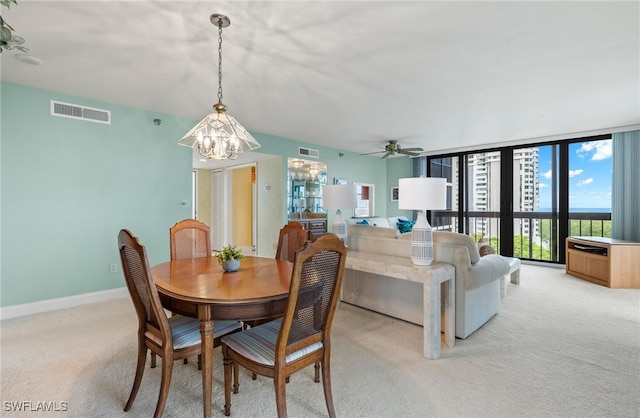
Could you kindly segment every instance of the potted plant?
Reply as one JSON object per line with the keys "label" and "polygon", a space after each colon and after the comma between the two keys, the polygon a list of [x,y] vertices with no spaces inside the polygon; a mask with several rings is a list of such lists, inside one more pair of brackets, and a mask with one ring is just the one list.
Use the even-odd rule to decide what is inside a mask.
{"label": "potted plant", "polygon": [[226,272],[233,272],[237,271],[239,267],[240,261],[245,259],[245,257],[242,253],[242,250],[233,245],[228,245],[223,247],[222,251],[216,254],[216,258]]}
{"label": "potted plant", "polygon": [[[29,49],[21,45],[26,41],[21,37],[14,34],[14,29],[6,22],[2,16],[0,16],[0,54],[5,50],[11,50],[16,49],[24,53],[28,53]],[[0,0],[0,4],[8,9],[10,8],[11,3],[17,5],[17,0]]]}

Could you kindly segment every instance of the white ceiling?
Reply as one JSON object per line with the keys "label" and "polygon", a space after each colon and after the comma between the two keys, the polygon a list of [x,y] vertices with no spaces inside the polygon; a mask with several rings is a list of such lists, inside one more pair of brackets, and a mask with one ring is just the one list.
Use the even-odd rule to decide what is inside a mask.
{"label": "white ceiling", "polygon": [[31,54],[43,60],[43,66],[28,65],[15,59],[16,51],[5,51],[1,56],[2,80],[199,120],[217,100],[217,29],[208,21],[211,13],[227,14],[232,24],[223,31],[223,100],[232,115],[249,130],[360,153],[377,151],[390,139],[398,139],[403,147],[422,147],[429,153],[483,145],[614,130],[640,124],[640,2],[526,2],[476,1],[468,2],[316,1],[246,2],[138,1],[20,1],[1,14],[26,42]]}

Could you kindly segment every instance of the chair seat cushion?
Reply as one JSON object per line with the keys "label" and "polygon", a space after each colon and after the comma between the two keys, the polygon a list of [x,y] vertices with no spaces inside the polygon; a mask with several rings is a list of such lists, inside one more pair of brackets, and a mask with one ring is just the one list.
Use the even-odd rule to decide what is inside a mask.
{"label": "chair seat cushion", "polygon": [[[168,318],[172,329],[173,341],[173,349],[179,349],[196,345],[201,344],[200,321],[197,319],[179,315]],[[220,337],[242,328],[241,322],[236,321],[215,321],[214,326],[214,338]]]}
{"label": "chair seat cushion", "polygon": [[[275,348],[282,320],[281,318],[255,327],[243,332],[237,333],[227,336],[222,339],[222,343],[227,345],[231,349],[246,358],[257,363],[269,366],[274,366],[275,362]],[[317,342],[302,349],[290,354],[286,358],[286,363],[292,362],[322,348],[322,342]]]}

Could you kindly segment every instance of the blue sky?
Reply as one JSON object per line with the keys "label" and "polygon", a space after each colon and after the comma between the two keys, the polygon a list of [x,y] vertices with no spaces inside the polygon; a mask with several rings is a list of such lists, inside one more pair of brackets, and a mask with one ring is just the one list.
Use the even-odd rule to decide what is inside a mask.
{"label": "blue sky", "polygon": [[[596,141],[570,144],[569,151],[570,155],[569,204],[570,209],[581,208],[604,208],[609,209],[611,205],[612,148],[612,140]],[[551,146],[541,146],[539,150],[539,178],[540,194],[539,205],[540,209],[551,207]]]}

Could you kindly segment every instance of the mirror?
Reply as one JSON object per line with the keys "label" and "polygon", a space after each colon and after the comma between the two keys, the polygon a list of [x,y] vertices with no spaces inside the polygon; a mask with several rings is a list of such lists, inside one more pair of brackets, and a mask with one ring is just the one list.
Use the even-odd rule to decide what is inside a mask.
{"label": "mirror", "polygon": [[314,218],[326,218],[326,212],[323,207],[322,202],[322,186],[327,184],[327,167],[326,163],[305,160],[294,158],[289,158],[288,161],[288,218],[291,220]]}

